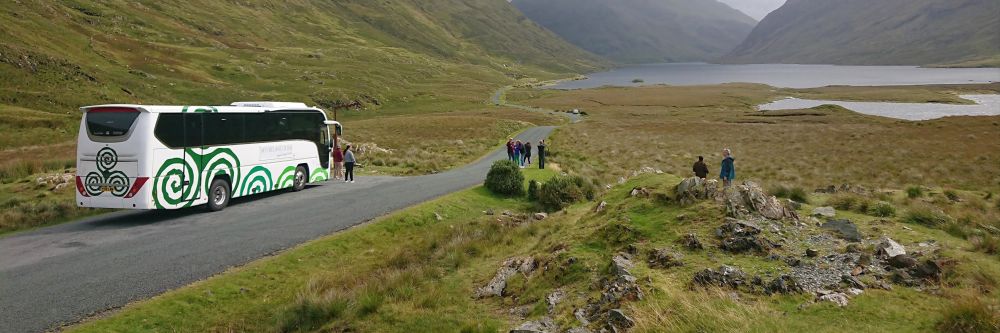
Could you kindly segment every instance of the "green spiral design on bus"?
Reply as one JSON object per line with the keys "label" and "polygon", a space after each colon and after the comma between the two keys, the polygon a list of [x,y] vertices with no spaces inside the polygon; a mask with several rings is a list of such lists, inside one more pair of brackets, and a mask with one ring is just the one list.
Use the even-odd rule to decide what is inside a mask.
{"label": "green spiral design on bus", "polygon": [[277,178],[274,189],[282,189],[292,187],[294,184],[296,166],[289,166],[284,169]]}
{"label": "green spiral design on bus", "polygon": [[320,168],[313,171],[310,177],[310,182],[315,182],[324,181],[329,179],[329,170],[326,168]]}
{"label": "green spiral design on bus", "polygon": [[[158,171],[156,175],[153,191],[153,198],[155,206],[160,209],[167,208],[180,208],[190,206],[196,195],[196,192],[199,187],[199,172],[197,166],[187,163],[184,158],[171,158],[164,162]],[[183,182],[186,179],[192,183],[188,186],[184,186]]]}
{"label": "green spiral design on bus", "polygon": [[181,112],[184,113],[190,112],[195,113],[215,113],[219,112],[217,108],[210,106],[201,107],[193,106],[184,106]]}
{"label": "green spiral design on bus", "polygon": [[202,182],[205,186],[205,193],[209,193],[212,179],[217,176],[222,174],[229,175],[232,182],[231,189],[238,189],[241,182],[240,161],[231,149],[224,148],[220,148],[205,154],[201,156],[202,167],[200,168],[200,172]]}
{"label": "green spiral design on bus", "polygon": [[241,192],[242,195],[248,195],[260,193],[268,191],[273,188],[273,180],[270,172],[266,167],[260,166],[256,166],[249,171],[243,181],[243,188]]}

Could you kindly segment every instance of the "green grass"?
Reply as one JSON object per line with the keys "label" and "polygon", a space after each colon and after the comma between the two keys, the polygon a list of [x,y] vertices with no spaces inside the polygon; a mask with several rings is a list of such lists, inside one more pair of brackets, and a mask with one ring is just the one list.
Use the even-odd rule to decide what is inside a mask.
{"label": "green grass", "polygon": [[[692,290],[688,283],[696,271],[725,264],[739,266],[749,274],[774,276],[788,269],[785,263],[754,255],[730,255],[715,249],[714,229],[722,218],[722,207],[708,202],[682,208],[661,199],[672,196],[673,187],[681,179],[671,175],[641,175],[609,190],[596,200],[609,202],[605,212],[593,213],[593,202],[577,204],[542,221],[516,226],[498,222],[500,211],[534,212],[534,205],[522,198],[500,198],[480,186],[410,208],[353,229],[308,243],[198,283],[129,306],[107,316],[69,329],[78,332],[153,331],[316,331],[343,330],[388,332],[443,331],[499,332],[514,326],[522,320],[508,313],[510,308],[527,307],[530,319],[547,313],[543,298],[558,287],[570,295],[551,315],[565,327],[574,325],[572,310],[599,296],[593,282],[608,274],[607,264],[613,254],[635,245],[640,253],[634,273],[642,282],[646,299],[624,305],[627,313],[637,321],[636,331],[791,332],[805,330],[836,332],[846,329],[864,331],[923,332],[946,326],[989,324],[990,315],[982,312],[997,302],[980,296],[974,301],[958,302],[955,293],[975,289],[987,294],[995,292],[1000,280],[1000,263],[986,254],[966,251],[963,240],[924,225],[887,224],[876,217],[845,212],[866,234],[885,233],[909,247],[929,239],[937,240],[944,257],[956,260],[938,293],[898,286],[892,291],[868,290],[845,308],[815,302],[807,295],[766,296],[741,293],[737,302],[724,290]],[[473,299],[473,290],[488,281],[505,257],[532,255],[546,268],[526,277],[518,275],[508,281],[507,298]],[[696,234],[707,247],[701,251],[684,251],[684,266],[664,270],[648,269],[643,263],[644,254],[655,248],[670,247],[687,232]],[[544,181],[557,172],[526,169],[526,179]],[[649,198],[630,197],[628,193],[638,185],[654,192]],[[494,209],[498,215],[483,215],[486,209]],[[823,232],[812,228],[803,237]],[[823,197],[810,197],[811,201],[823,202]]]}

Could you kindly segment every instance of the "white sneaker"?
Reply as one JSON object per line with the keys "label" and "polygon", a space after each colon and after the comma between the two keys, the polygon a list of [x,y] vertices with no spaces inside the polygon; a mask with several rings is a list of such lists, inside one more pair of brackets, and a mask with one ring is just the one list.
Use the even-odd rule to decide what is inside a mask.
{"label": "white sneaker", "polygon": [[351,180],[350,183],[355,183],[355,181],[353,180]]}

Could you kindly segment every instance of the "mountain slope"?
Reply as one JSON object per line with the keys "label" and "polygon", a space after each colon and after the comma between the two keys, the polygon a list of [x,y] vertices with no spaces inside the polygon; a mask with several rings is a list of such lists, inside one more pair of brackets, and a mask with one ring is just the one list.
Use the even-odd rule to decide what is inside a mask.
{"label": "mountain slope", "polygon": [[528,17],[584,49],[620,62],[631,63],[704,61],[713,60],[725,54],[738,44],[749,34],[756,21],[744,14],[715,0],[623,0],[615,1],[593,0],[515,0],[511,2]]}
{"label": "mountain slope", "polygon": [[1000,2],[993,0],[846,0],[835,1],[814,0],[790,0],[785,5],[769,15],[757,26],[744,43],[724,58],[724,62],[745,63],[811,63],[885,65],[919,65],[968,61],[991,58],[1000,55]]}
{"label": "mountain slope", "polygon": [[218,104],[240,99],[273,99],[298,100],[326,106],[349,100],[360,100],[370,105],[419,100],[478,101],[492,89],[521,75],[542,76],[591,70],[601,65],[602,60],[577,48],[527,20],[506,1],[443,0],[339,1],[300,0],[286,1],[258,0],[214,2],[192,1],[25,1],[0,3],[0,76],[0,117],[15,107],[66,114],[81,105],[108,102]]}

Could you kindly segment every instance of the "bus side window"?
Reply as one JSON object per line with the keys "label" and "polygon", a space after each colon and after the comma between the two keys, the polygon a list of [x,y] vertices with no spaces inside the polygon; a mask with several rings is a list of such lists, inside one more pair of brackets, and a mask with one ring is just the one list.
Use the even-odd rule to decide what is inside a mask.
{"label": "bus side window", "polygon": [[166,146],[172,148],[184,148],[184,126],[183,115],[178,113],[161,113],[158,117],[154,132],[155,137]]}
{"label": "bus side window", "polygon": [[184,130],[185,138],[184,147],[201,147],[203,144],[203,115],[200,113],[183,113],[185,126]]}
{"label": "bus side window", "polygon": [[204,114],[204,126],[205,130],[204,137],[204,144],[208,146],[219,145],[230,145],[239,144],[245,142],[244,133],[244,114],[222,113]]}

